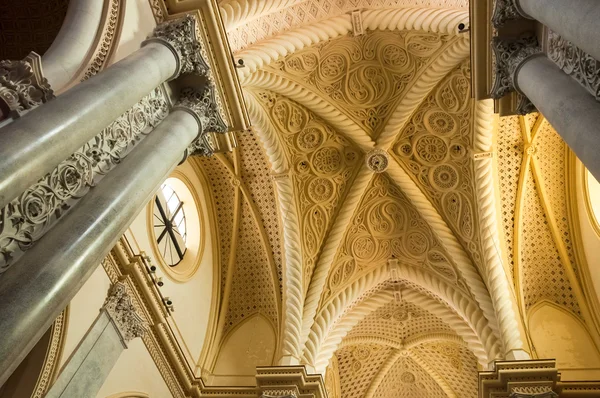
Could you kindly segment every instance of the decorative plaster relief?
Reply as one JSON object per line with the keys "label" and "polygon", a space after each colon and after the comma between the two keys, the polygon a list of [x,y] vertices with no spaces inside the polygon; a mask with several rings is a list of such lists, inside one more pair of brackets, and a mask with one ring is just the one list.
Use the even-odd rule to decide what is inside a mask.
{"label": "decorative plaster relief", "polygon": [[127,342],[137,337],[143,337],[148,330],[148,325],[144,319],[140,316],[134,306],[125,284],[121,282],[117,282],[112,287],[105,301],[103,308],[108,314],[119,331],[122,339]]}

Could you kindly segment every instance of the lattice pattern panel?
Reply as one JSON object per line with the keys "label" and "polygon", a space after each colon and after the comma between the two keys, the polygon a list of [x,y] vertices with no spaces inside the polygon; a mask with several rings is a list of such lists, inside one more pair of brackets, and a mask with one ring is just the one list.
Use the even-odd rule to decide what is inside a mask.
{"label": "lattice pattern panel", "polygon": [[560,257],[555,247],[550,229],[536,190],[535,181],[531,170],[526,177],[525,185],[525,201],[523,208],[521,247],[521,262],[523,278],[521,282],[526,310],[541,300],[547,299],[557,304],[564,306],[580,316],[580,309],[568,278],[562,265]]}
{"label": "lattice pattern panel", "polygon": [[278,306],[275,299],[276,296],[272,273],[258,227],[253,217],[248,203],[244,199],[242,207],[242,215],[239,228],[236,252],[235,270],[232,279],[230,299],[224,329],[224,334],[238,323],[253,314],[259,312],[271,320],[274,325],[278,325]]}
{"label": "lattice pattern panel", "polygon": [[278,74],[305,86],[336,105],[338,109],[363,128],[371,137],[376,138],[385,125],[390,114],[396,109],[396,105],[417,77],[424,69],[428,60],[436,55],[448,41],[448,37],[434,33],[403,31],[372,31],[358,37],[348,35],[314,45],[294,53],[279,61],[270,64],[265,70]]}
{"label": "lattice pattern panel", "polygon": [[256,135],[248,133],[242,133],[237,135],[239,146],[242,175],[242,179],[248,188],[252,202],[255,204],[261,218],[261,222],[266,232],[269,241],[270,251],[277,269],[279,284],[278,288],[282,291],[282,246],[279,215],[273,183],[272,177],[270,173],[270,165],[267,159],[259,139]]}
{"label": "lattice pattern panel", "polygon": [[518,116],[500,118],[498,131],[497,148],[498,167],[501,214],[504,237],[506,244],[506,252],[509,263],[509,267],[514,279],[514,268],[515,264],[514,253],[515,207],[517,199],[518,187],[523,158],[523,135]]}
{"label": "lattice pattern panel", "polygon": [[341,396],[345,398],[362,398],[371,381],[391,352],[392,348],[375,345],[358,345],[341,349],[336,352],[339,368],[341,391]]}
{"label": "lattice pattern panel", "polygon": [[394,300],[370,314],[357,325],[352,330],[347,336],[349,338],[355,336],[372,336],[383,337],[401,342],[415,336],[426,335],[433,332],[441,332],[454,334],[454,330],[439,318],[426,310],[414,304],[405,301],[401,303]]}
{"label": "lattice pattern panel", "polygon": [[482,269],[482,262],[475,189],[473,159],[469,154],[473,145],[472,134],[472,102],[470,98],[470,72],[469,63],[465,62],[445,77],[435,90],[427,97],[398,136],[393,148],[393,155],[421,189],[425,193],[453,231],[465,249],[471,256],[474,263]]}
{"label": "lattice pattern panel", "polygon": [[293,181],[302,237],[305,290],[307,288],[324,240],[335,216],[340,203],[346,195],[359,168],[363,157],[362,152],[321,119],[294,101],[267,91],[260,91],[256,95],[276,129],[287,156],[291,161],[290,175]]}
{"label": "lattice pattern panel", "polygon": [[374,394],[374,398],[447,398],[447,395],[430,375],[422,368],[410,358],[405,357],[401,357],[386,375]]}
{"label": "lattice pattern panel", "polygon": [[540,127],[535,137],[535,144],[536,150],[534,155],[540,167],[542,174],[542,179],[547,201],[548,201],[553,212],[555,222],[558,227],[563,244],[567,251],[570,262],[577,274],[577,268],[568,220],[566,177],[565,171],[566,161],[566,146],[564,142],[548,122],[544,121]]}
{"label": "lattice pattern panel", "polygon": [[209,157],[194,157],[191,161],[197,162],[203,169],[209,182],[217,217],[216,221],[218,230],[219,250],[221,269],[221,291],[223,291],[225,286],[231,248],[231,243],[234,212],[234,197],[235,189],[231,183],[231,174],[219,159],[215,156]]}
{"label": "lattice pattern panel", "polygon": [[0,60],[20,60],[32,51],[43,55],[55,39],[63,23],[67,11],[69,0],[21,0],[17,2],[5,1],[0,1]]}
{"label": "lattice pattern panel", "polygon": [[469,291],[462,277],[450,257],[434,234],[431,228],[410,202],[401,190],[386,175],[380,174],[373,178],[355,213],[337,254],[328,278],[323,297],[323,302],[364,274],[385,265],[388,259],[395,257],[401,259],[404,264],[421,267],[461,289],[465,292]]}
{"label": "lattice pattern panel", "polygon": [[[276,12],[253,20],[227,33],[234,53],[258,41],[266,39],[296,27],[346,13],[355,9],[368,8],[397,7],[413,7],[468,8],[468,0],[313,0],[309,1],[297,1],[295,5]],[[235,1],[225,0],[220,4],[231,4]]]}
{"label": "lattice pattern panel", "polygon": [[441,376],[456,394],[457,397],[476,397],[478,389],[478,377],[477,360],[473,354],[465,347],[453,342],[437,342],[427,343],[414,348],[411,350],[416,355],[427,363],[437,374]]}

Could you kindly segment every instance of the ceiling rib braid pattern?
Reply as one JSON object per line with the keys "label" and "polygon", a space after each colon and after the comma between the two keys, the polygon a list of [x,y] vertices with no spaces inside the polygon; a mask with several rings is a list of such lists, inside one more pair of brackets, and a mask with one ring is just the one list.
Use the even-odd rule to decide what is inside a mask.
{"label": "ceiling rib braid pattern", "polygon": [[219,4],[223,21],[225,26],[226,31],[230,31],[259,17],[270,14],[294,5],[305,0],[272,0],[268,1],[264,0],[224,0]]}

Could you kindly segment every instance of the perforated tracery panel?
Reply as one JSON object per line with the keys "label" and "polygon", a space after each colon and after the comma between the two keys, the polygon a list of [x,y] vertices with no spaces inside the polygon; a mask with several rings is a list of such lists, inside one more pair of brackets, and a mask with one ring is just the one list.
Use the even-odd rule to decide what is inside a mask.
{"label": "perforated tracery panel", "polygon": [[336,353],[338,361],[341,390],[341,396],[345,398],[362,398],[371,381],[391,352],[391,348],[377,345],[358,345],[345,348]]}

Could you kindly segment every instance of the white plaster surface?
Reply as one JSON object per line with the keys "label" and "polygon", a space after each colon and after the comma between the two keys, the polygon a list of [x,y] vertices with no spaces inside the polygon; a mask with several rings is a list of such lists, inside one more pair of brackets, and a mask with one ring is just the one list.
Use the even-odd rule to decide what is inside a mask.
{"label": "white plaster surface", "polygon": [[150,8],[148,0],[126,0],[124,20],[119,40],[114,57],[111,61],[112,64],[125,57],[138,49],[143,41],[152,31],[156,25],[154,17]]}

